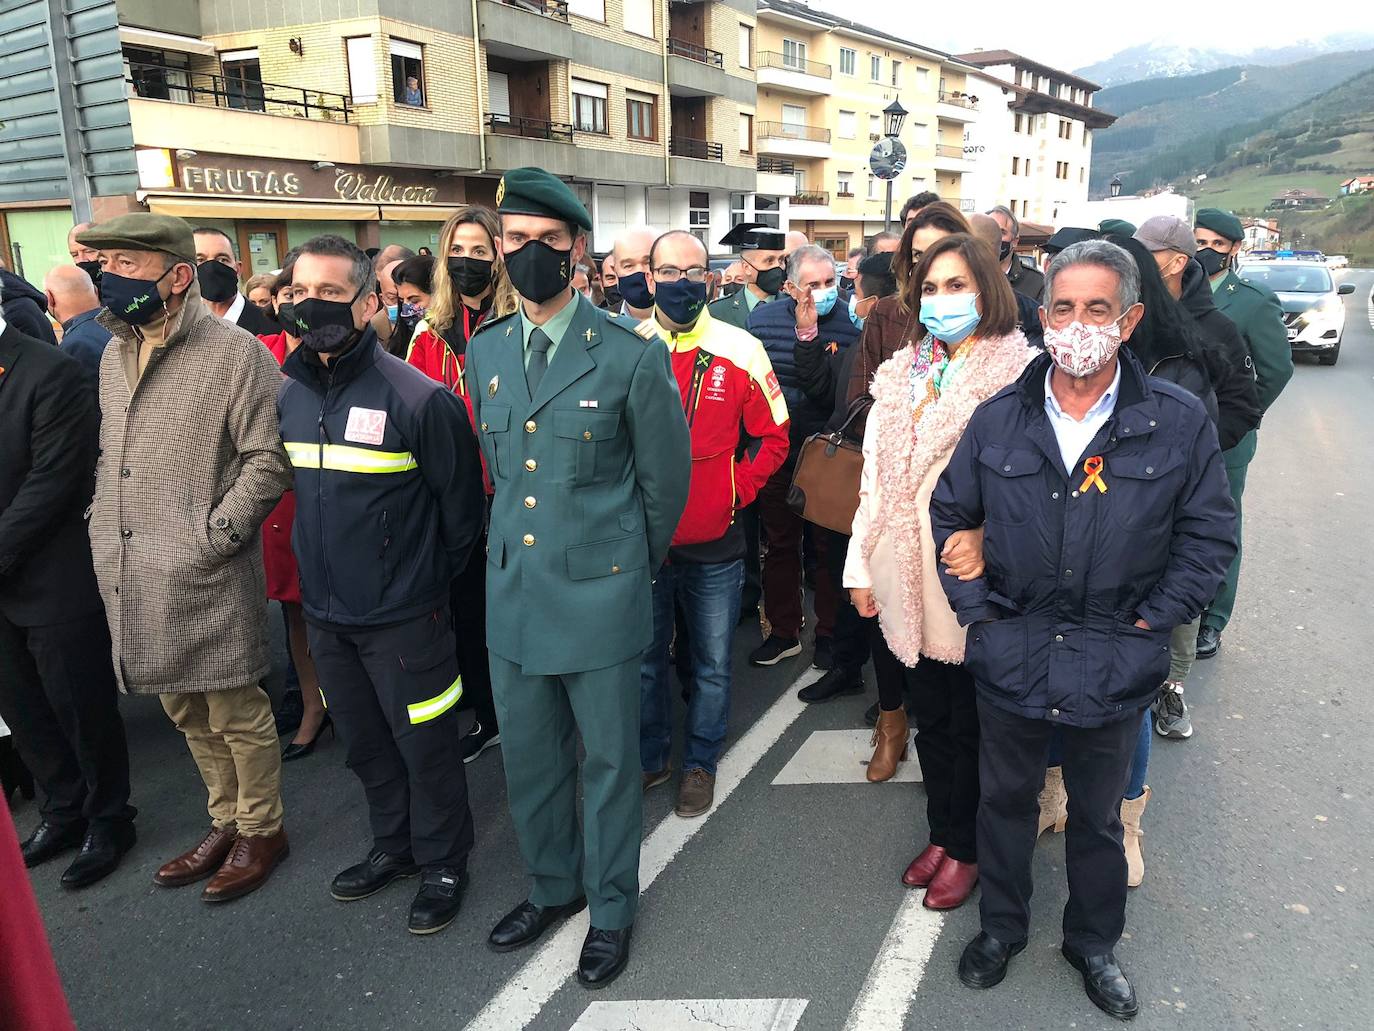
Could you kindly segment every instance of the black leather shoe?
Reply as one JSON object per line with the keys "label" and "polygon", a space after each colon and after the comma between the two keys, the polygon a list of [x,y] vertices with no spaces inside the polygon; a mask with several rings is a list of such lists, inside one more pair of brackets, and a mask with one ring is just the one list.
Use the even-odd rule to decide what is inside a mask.
{"label": "black leather shoe", "polygon": [[85,839],[86,827],[84,821],[62,826],[55,825],[43,820],[27,840],[22,843],[21,850],[26,867],[33,868],[69,850],[80,847]]}
{"label": "black leather shoe", "polygon": [[976,989],[986,989],[996,986],[1005,978],[1010,959],[1025,949],[1026,940],[1007,944],[981,931],[966,947],[961,956],[958,969],[958,977],[965,986]]}
{"label": "black leather shoe", "polygon": [[832,668],[822,677],[798,691],[798,699],[810,703],[822,703],[844,695],[861,694],[865,690],[861,672],[839,668]]}
{"label": "black leather shoe", "polygon": [[302,743],[288,742],[282,749],[281,762],[287,762],[296,761],[312,754],[325,732],[329,731],[332,737],[335,732],[331,716],[326,713],[314,736],[310,741]]}
{"label": "black leather shoe", "polygon": [[79,856],[63,874],[60,880],[62,887],[75,890],[92,885],[114,872],[123,857],[135,844],[137,837],[135,826],[127,821],[108,827],[93,827],[84,838]]}
{"label": "black leather shoe", "polygon": [[615,980],[626,967],[629,957],[632,927],[615,930],[603,930],[591,927],[583,945],[576,973],[577,979],[582,986],[589,989],[599,989],[605,987]]}
{"label": "black leather shoe", "polygon": [[495,927],[489,935],[488,944],[491,949],[499,953],[509,952],[533,943],[551,926],[561,920],[582,911],[587,905],[586,897],[581,897],[561,906],[538,906],[526,900],[505,916]]}
{"label": "black leather shoe", "polygon": [[1196,659],[1208,659],[1214,657],[1217,653],[1219,648],[1221,633],[1219,629],[1203,624],[1199,629],[1196,644]]}
{"label": "black leather shoe", "polygon": [[1081,956],[1065,945],[1060,948],[1065,958],[1082,973],[1086,993],[1091,1001],[1100,1009],[1116,1019],[1129,1020],[1137,1016],[1139,1005],[1135,991],[1119,966],[1112,952],[1091,956]]}
{"label": "black leather shoe", "polygon": [[331,896],[339,901],[358,901],[379,892],[395,880],[417,874],[419,869],[410,856],[398,856],[374,849],[369,855],[367,860],[346,869],[336,876],[331,885]]}
{"label": "black leather shoe", "polygon": [[408,928],[412,934],[421,935],[433,934],[446,928],[458,915],[468,878],[466,872],[449,867],[434,867],[423,870],[422,884],[410,908]]}

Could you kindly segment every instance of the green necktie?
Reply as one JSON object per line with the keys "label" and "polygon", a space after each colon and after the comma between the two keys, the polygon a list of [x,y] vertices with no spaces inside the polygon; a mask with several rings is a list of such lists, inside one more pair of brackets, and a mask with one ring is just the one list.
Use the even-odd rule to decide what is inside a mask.
{"label": "green necktie", "polygon": [[532,400],[535,396],[539,385],[547,370],[548,364],[548,352],[553,342],[540,328],[535,327],[530,334],[528,346],[530,352],[526,371],[528,389]]}

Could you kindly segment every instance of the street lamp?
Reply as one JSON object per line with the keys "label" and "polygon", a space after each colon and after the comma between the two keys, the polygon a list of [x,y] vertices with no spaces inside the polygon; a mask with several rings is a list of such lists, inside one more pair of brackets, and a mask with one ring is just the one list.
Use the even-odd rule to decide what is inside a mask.
{"label": "street lamp", "polygon": [[886,139],[880,142],[870,159],[870,165],[878,176],[886,180],[886,192],[884,229],[888,230],[892,223],[893,181],[905,165],[906,151],[898,139],[908,113],[895,98],[882,112]]}
{"label": "street lamp", "polygon": [[885,129],[885,135],[889,138],[895,138],[899,136],[908,112],[901,106],[898,100],[894,99],[892,103],[883,110]]}
{"label": "street lamp", "polygon": [[1113,199],[1119,197],[1123,184],[1121,179],[1118,174],[1112,178],[1109,184],[1110,195]]}

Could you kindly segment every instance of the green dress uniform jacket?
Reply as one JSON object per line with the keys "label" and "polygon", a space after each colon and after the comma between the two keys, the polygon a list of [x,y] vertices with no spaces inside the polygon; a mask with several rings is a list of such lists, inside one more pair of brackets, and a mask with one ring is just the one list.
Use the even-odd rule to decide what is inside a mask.
{"label": "green dress uniform jacket", "polygon": [[746,286],[733,295],[719,298],[708,305],[708,309],[713,319],[725,322],[742,330],[747,330],[748,315],[758,306],[776,298],[771,296],[767,298],[759,299],[752,308],[748,303],[745,296],[750,287]]}

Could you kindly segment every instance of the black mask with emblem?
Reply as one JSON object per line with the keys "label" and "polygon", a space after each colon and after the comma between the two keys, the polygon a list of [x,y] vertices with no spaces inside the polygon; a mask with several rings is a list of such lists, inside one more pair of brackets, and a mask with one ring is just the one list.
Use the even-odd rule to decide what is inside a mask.
{"label": "black mask with emblem", "polygon": [[98,288],[102,272],[101,266],[97,260],[84,261],[76,262],[76,265],[88,274],[92,281]]}
{"label": "black mask with emblem", "polygon": [[544,303],[568,288],[571,280],[571,250],[558,250],[538,240],[529,240],[519,249],[504,255],[507,271],[518,295],[536,304]]}
{"label": "black mask with emblem", "polygon": [[1209,278],[1217,275],[1227,267],[1230,256],[1212,248],[1199,248],[1195,254],[1195,258]]}
{"label": "black mask with emblem", "polygon": [[292,313],[295,327],[293,335],[298,336],[304,346],[317,353],[340,354],[352,346],[362,334],[354,323],[353,306],[362,295],[361,287],[350,301],[344,302],[318,298],[306,298],[294,303]]}

